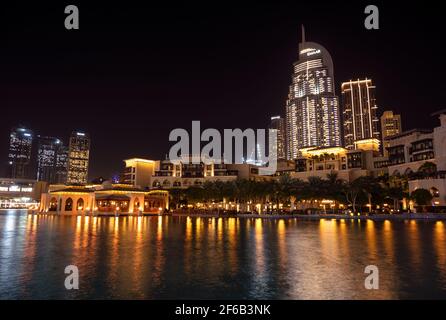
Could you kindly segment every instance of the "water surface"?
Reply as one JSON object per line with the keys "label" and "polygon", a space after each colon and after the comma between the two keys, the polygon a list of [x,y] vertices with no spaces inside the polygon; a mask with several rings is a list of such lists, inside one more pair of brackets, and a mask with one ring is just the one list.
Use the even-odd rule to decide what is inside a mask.
{"label": "water surface", "polygon": [[[7,299],[381,299],[446,298],[446,226],[445,222],[401,221],[344,221],[328,220],[314,221],[266,219],[160,217],[79,217],[44,215],[28,215],[22,211],[0,211],[0,299]],[[364,285],[364,268],[368,265],[376,265],[380,272],[379,290],[365,290]],[[67,265],[77,265],[80,275],[80,290],[66,290],[64,269]]]}

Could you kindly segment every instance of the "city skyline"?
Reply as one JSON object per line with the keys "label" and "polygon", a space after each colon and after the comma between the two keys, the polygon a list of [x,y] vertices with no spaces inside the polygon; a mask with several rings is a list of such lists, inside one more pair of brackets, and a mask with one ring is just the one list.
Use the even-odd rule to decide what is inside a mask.
{"label": "city skyline", "polygon": [[446,300],[446,108],[437,94],[446,83],[440,38],[444,27],[442,14],[431,5],[354,2],[190,2],[168,3],[91,4],[5,3],[0,21],[0,120],[0,300],[138,301],[162,307],[152,315],[166,314],[168,318],[278,317],[298,309],[303,300]]}
{"label": "city skyline", "polygon": [[[269,5],[256,6],[251,14],[246,15],[247,7],[242,7],[236,17],[245,16],[228,29],[223,19],[227,12],[213,13],[215,20],[207,22],[211,29],[205,32],[191,24],[183,32],[173,26],[166,29],[160,21],[147,18],[138,23],[139,30],[133,37],[126,39],[118,36],[116,40],[120,45],[108,53],[105,49],[112,34],[88,18],[84,18],[83,26],[100,34],[104,40],[96,45],[89,34],[81,38],[58,29],[52,32],[52,27],[57,21],[51,19],[52,9],[43,14],[41,7],[35,10],[50,18],[45,22],[30,20],[42,25],[42,32],[51,38],[35,46],[36,50],[51,51],[62,57],[75,45],[79,50],[70,54],[71,62],[62,68],[60,58],[49,60],[37,54],[30,60],[28,70],[19,66],[21,56],[13,56],[21,47],[17,40],[33,42],[20,26],[14,30],[16,38],[8,34],[8,46],[2,54],[10,64],[5,66],[2,81],[5,85],[0,89],[7,93],[0,102],[7,106],[3,119],[12,125],[22,124],[46,136],[64,136],[66,122],[52,121],[66,112],[78,109],[78,114],[86,116],[77,121],[72,118],[67,119],[70,128],[90,132],[95,142],[92,150],[91,177],[110,176],[122,167],[122,159],[134,157],[164,158],[169,146],[167,132],[176,127],[182,127],[191,120],[200,119],[206,127],[221,129],[228,127],[252,128],[266,128],[271,115],[284,114],[283,108],[290,82],[289,78],[298,50],[300,24],[306,24],[307,38],[324,45],[333,57],[335,72],[335,93],[340,96],[340,84],[351,79],[371,77],[378,88],[377,95],[381,112],[388,109],[401,114],[406,128],[431,127],[436,123],[428,114],[440,108],[435,99],[422,93],[410,95],[406,92],[415,92],[416,81],[406,81],[405,66],[417,55],[407,34],[395,39],[397,32],[406,28],[403,20],[392,20],[392,27],[370,32],[363,28],[363,6],[358,4],[347,8],[330,7],[331,12],[314,10],[301,4],[296,4],[297,12],[289,12],[292,5],[274,7],[277,13],[270,18]],[[345,10],[358,12],[358,18],[337,23],[336,29],[329,27],[338,12]],[[4,170],[7,145],[7,132],[4,127],[0,132],[0,154]],[[411,39],[417,32],[428,38],[434,36],[425,31],[434,21],[429,21],[411,34]],[[421,68],[425,75],[443,81],[439,76],[442,66],[438,66],[435,73],[430,68]],[[390,16],[396,8],[387,7],[381,14],[384,23],[390,24]],[[115,116],[128,111],[136,115],[126,122],[117,120]],[[140,53],[130,59],[124,49],[128,46],[140,48]],[[413,120],[409,111],[418,109],[421,104],[427,111]],[[127,18],[135,13],[122,14],[111,8],[106,12],[114,17]],[[210,72],[215,65],[220,65],[222,72],[217,76]],[[174,33],[179,45],[175,48],[168,40]],[[43,78],[39,75],[42,70],[36,65],[42,65],[49,70]],[[92,91],[79,83],[90,78],[88,87],[97,86]],[[346,39],[359,37],[364,41],[353,44]],[[176,95],[167,95],[168,88],[176,87]],[[213,110],[231,110],[217,117]],[[134,25],[121,26],[126,31],[134,31]],[[83,10],[95,12],[96,8],[83,6]],[[111,67],[113,61],[121,61],[120,67]],[[217,88],[225,93],[216,100]],[[398,55],[398,61],[390,63],[392,55]],[[29,87],[31,83],[40,89],[38,93]],[[106,58],[103,63],[96,64],[100,56]],[[141,43],[144,33],[150,41]],[[165,12],[162,6],[151,11]],[[28,79],[25,83],[18,85],[20,78]],[[186,19],[180,12],[174,11],[181,19]],[[426,55],[433,49],[428,48],[423,51]],[[188,59],[175,59],[179,54]],[[13,75],[10,66],[17,66]],[[53,42],[54,38],[60,40],[56,46]],[[210,32],[215,33],[215,37],[209,37]],[[385,67],[392,64],[392,71]]]}

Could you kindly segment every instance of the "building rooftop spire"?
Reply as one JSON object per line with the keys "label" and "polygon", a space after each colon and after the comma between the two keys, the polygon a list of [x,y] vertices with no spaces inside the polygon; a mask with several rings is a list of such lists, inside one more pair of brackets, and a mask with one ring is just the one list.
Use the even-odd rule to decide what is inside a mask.
{"label": "building rooftop spire", "polygon": [[302,39],[302,43],[305,43],[305,28],[303,24],[301,25]]}

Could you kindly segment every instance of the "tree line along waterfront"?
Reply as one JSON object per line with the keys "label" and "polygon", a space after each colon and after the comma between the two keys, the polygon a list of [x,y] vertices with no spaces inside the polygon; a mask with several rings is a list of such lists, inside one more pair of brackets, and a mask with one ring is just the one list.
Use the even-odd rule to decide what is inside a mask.
{"label": "tree line along waterfront", "polygon": [[170,208],[175,212],[202,213],[216,213],[291,214],[331,213],[356,214],[367,214],[413,212],[446,212],[443,208],[432,206],[435,195],[432,191],[420,188],[409,194],[408,189],[408,180],[422,178],[434,178],[437,174],[434,163],[426,162],[418,171],[403,175],[390,176],[384,175],[379,177],[363,176],[349,182],[339,178],[337,173],[328,173],[325,178],[316,176],[310,177],[305,181],[291,177],[288,173],[273,179],[257,180],[239,179],[232,181],[207,181],[200,185],[196,185],[185,188],[170,188]]}

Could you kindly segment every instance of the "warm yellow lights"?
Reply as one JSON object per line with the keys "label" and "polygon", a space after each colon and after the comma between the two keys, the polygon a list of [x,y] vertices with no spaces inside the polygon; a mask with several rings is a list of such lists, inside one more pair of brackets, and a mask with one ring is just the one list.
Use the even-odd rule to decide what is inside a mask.
{"label": "warm yellow lights", "polygon": [[300,152],[301,150],[303,156],[319,156],[327,154],[335,154],[333,155],[345,154],[347,150],[345,148],[339,147],[334,147],[330,148],[313,148],[301,149]]}
{"label": "warm yellow lights", "polygon": [[354,142],[356,150],[357,149],[362,150],[367,151],[365,150],[379,151],[380,143],[381,142],[377,139],[373,138],[369,139],[366,139],[358,140]]}

